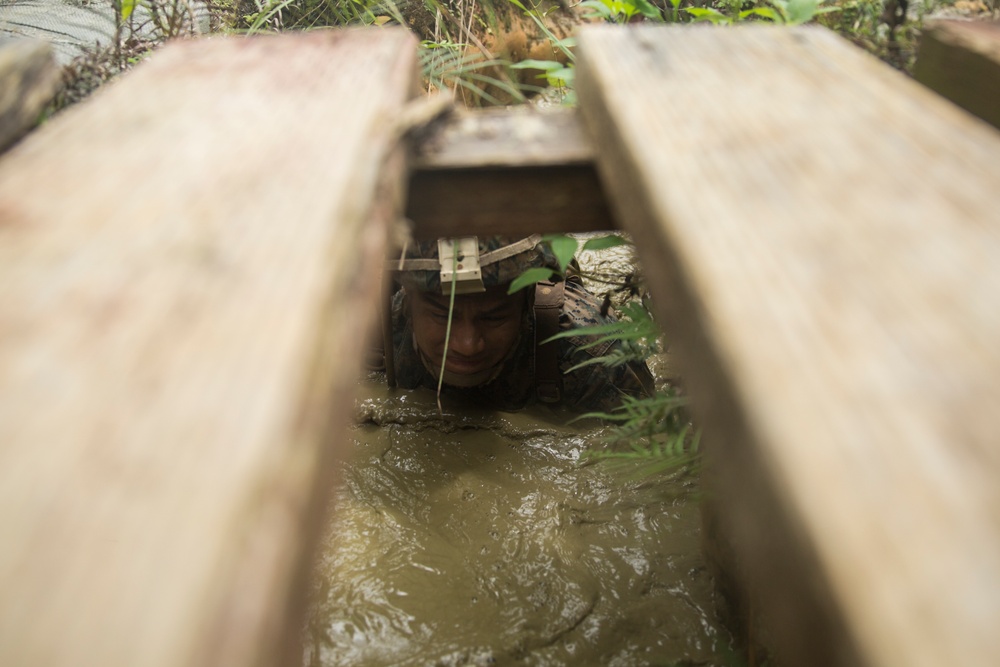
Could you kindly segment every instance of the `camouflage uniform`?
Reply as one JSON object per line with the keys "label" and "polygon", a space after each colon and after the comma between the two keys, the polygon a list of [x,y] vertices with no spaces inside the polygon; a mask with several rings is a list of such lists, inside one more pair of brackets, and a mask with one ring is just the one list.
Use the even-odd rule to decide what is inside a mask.
{"label": "camouflage uniform", "polygon": [[[602,356],[618,347],[619,343],[612,341],[587,350],[579,350],[580,346],[590,341],[591,337],[573,336],[548,343],[558,346],[559,367],[563,374],[560,405],[578,411],[608,411],[619,405],[623,394],[639,397],[647,395],[652,386],[652,378],[645,363],[630,364],[609,368],[597,363],[566,373],[571,367],[595,356]],[[538,400],[535,391],[535,325],[533,311],[529,306],[523,316],[522,334],[502,364],[502,369],[494,379],[484,385],[460,388],[444,385],[441,393],[475,404],[509,410],[519,409]],[[437,388],[438,380],[425,367],[416,348],[404,292],[400,290],[393,299],[393,341],[396,381],[401,388]],[[600,316],[602,301],[574,282],[567,280],[563,305],[559,317],[559,328],[563,330],[608,323],[615,320]]]}

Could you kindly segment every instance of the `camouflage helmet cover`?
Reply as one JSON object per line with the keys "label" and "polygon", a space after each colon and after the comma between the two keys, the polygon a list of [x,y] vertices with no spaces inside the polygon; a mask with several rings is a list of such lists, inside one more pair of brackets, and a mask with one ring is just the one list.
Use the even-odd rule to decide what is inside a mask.
{"label": "camouflage helmet cover", "polygon": [[[508,284],[529,268],[544,268],[559,269],[558,261],[547,244],[543,243],[541,236],[536,234],[522,239],[503,236],[477,237],[482,280],[485,287],[490,287]],[[390,261],[389,268],[399,270],[398,277],[404,285],[423,291],[441,291],[441,268],[438,258],[438,241],[411,242],[407,247],[402,261]]]}

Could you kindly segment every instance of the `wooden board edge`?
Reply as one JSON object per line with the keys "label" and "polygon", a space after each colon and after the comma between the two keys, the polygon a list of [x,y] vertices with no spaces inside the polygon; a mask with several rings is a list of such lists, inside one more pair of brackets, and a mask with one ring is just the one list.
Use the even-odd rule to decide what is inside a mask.
{"label": "wooden board edge", "polygon": [[[314,360],[300,392],[300,408],[292,438],[299,454],[285,483],[291,491],[300,483],[307,492],[282,494],[277,488],[265,510],[270,535],[285,533],[289,544],[298,546],[280,555],[274,545],[258,539],[251,544],[261,552],[257,559],[245,558],[246,567],[229,575],[233,594],[245,586],[257,587],[257,608],[221,608],[216,615],[216,626],[205,629],[202,651],[188,664],[212,667],[223,664],[270,667],[301,663],[303,630],[307,612],[314,562],[329,512],[330,491],[339,478],[338,466],[345,453],[343,447],[353,412],[353,400],[370,334],[377,324],[379,280],[389,242],[390,226],[401,216],[402,191],[406,184],[407,166],[397,133],[382,129],[371,136],[370,160],[353,171],[353,180],[344,190],[355,193],[352,201],[368,201],[366,208],[346,207],[337,214],[353,218],[356,237],[343,240],[356,249],[354,266],[337,270],[348,273],[350,289],[345,295],[333,289],[340,280],[331,280],[324,311],[318,314],[313,345]],[[384,27],[399,34],[399,56],[386,87],[397,92],[386,111],[399,111],[418,91],[417,40],[407,31]],[[256,615],[262,632],[250,642],[246,642],[246,614]],[[253,567],[258,562],[271,567],[266,573]],[[346,340],[350,350],[334,344]],[[345,309],[353,315],[349,318],[341,317]]]}
{"label": "wooden board edge", "polygon": [[[714,534],[706,536],[705,557],[716,570],[733,576],[744,599],[736,603],[750,605],[781,665],[809,664],[815,667],[863,667],[867,664],[823,575],[820,561],[801,519],[784,499],[753,435],[752,423],[734,392],[722,359],[705,336],[705,314],[703,305],[684,277],[684,259],[675,253],[659,222],[660,213],[646,195],[645,175],[628,156],[623,138],[605,102],[606,96],[589,60],[590,37],[616,28],[596,25],[582,30],[578,41],[577,90],[582,117],[597,154],[597,167],[617,219],[634,240],[642,269],[653,289],[652,304],[674,351],[698,423],[706,425],[703,451],[705,455],[703,486],[711,502],[705,507],[706,523]],[[727,552],[735,554],[735,563],[722,555]]]}
{"label": "wooden board edge", "polygon": [[567,109],[542,111],[531,108],[513,108],[511,109],[457,110],[422,132],[415,146],[413,167],[415,171],[479,168],[553,167],[591,163],[593,158],[592,149],[575,110]]}

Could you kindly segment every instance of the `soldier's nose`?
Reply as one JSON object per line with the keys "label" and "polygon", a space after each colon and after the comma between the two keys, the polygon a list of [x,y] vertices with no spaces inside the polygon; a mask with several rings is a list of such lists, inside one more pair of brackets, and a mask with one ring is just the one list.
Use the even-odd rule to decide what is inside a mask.
{"label": "soldier's nose", "polygon": [[455,353],[467,357],[472,357],[484,351],[485,347],[485,342],[477,327],[473,323],[458,321],[454,321],[451,335],[450,350]]}

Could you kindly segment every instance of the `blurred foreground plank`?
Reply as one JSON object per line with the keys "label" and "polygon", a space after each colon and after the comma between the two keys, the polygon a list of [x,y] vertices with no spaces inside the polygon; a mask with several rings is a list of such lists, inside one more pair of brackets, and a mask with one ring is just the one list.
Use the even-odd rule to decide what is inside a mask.
{"label": "blurred foreground plank", "polygon": [[598,167],[622,227],[633,234],[661,317],[672,340],[705,434],[710,499],[717,501],[783,664],[898,667],[995,666],[1000,643],[1000,344],[1000,134],[822,28],[643,28],[591,28],[581,33],[577,73],[582,112],[595,142]]}
{"label": "blurred foreground plank", "polygon": [[45,667],[85,665],[108,667],[293,664],[308,566],[369,325],[373,322],[388,219],[398,215],[384,190],[403,187],[403,169],[385,169],[395,115],[416,84],[415,42],[404,30],[318,32],[292,37],[190,41],[169,46],[132,74],[39,130],[0,160],[0,591],[0,664]]}

